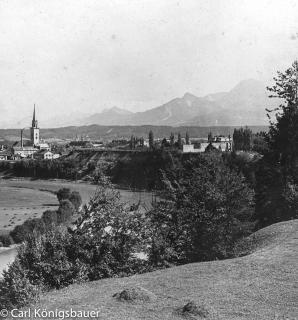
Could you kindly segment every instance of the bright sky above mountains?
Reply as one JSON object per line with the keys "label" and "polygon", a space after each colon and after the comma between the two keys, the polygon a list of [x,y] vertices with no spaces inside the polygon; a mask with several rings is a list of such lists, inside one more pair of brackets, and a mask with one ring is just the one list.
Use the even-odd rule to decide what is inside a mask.
{"label": "bright sky above mountains", "polygon": [[1,127],[14,125],[23,118],[32,118],[33,102],[37,104],[39,119],[75,112],[89,113],[98,112],[105,108],[116,106],[134,111],[155,107],[188,91],[198,96],[213,92],[228,90],[245,78],[255,78],[268,83],[278,70],[285,70],[298,56],[298,2],[294,0],[168,0],[61,0],[0,0],[0,110],[5,119],[0,121]]}

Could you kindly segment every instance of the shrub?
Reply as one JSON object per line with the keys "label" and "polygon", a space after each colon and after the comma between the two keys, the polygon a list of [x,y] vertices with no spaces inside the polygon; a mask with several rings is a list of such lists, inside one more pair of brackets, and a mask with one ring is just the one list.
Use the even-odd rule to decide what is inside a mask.
{"label": "shrub", "polygon": [[0,235],[0,246],[8,247],[13,244],[13,240],[11,236],[8,234],[2,234],[4,235]]}
{"label": "shrub", "polygon": [[66,200],[70,198],[71,192],[69,188],[62,188],[58,190],[57,194],[57,198],[59,202],[63,200]]}
{"label": "shrub", "polygon": [[71,203],[72,203],[75,208],[76,211],[79,210],[80,207],[82,203],[82,199],[79,193],[80,192],[74,191],[73,191],[70,196],[69,199]]}
{"label": "shrub", "polygon": [[36,234],[41,234],[45,232],[46,228],[45,224],[42,219],[36,218],[32,219],[29,219],[25,221],[22,225],[18,225],[10,232],[10,236],[11,236],[15,243],[20,243],[25,241],[28,236],[34,232]]}
{"label": "shrub", "polygon": [[138,210],[130,211],[130,207],[120,202],[120,195],[108,182],[104,182],[97,190],[96,194],[84,211],[81,219],[77,222],[74,237],[77,248],[73,251],[77,258],[86,263],[88,271],[88,276],[90,280],[94,280],[109,277],[129,275],[136,273],[142,272],[146,266],[142,260],[134,257],[134,253],[139,249],[144,241],[144,228],[145,218]]}
{"label": "shrub", "polygon": [[57,213],[57,211],[48,210],[44,212],[43,211],[42,219],[45,224],[47,227],[52,226],[56,226],[58,222]]}
{"label": "shrub", "polygon": [[60,224],[68,221],[75,212],[75,209],[72,203],[68,200],[61,200],[60,205],[57,212],[57,223]]}
{"label": "shrub", "polygon": [[39,290],[38,287],[33,285],[28,278],[26,270],[24,270],[20,263],[19,259],[16,259],[10,266],[7,270],[3,271],[3,277],[0,281],[0,309],[5,309],[9,310],[15,308],[21,308],[37,299]]}
{"label": "shrub", "polygon": [[23,269],[26,270],[26,275],[30,282],[30,283],[47,288],[54,288],[58,289],[73,283],[81,281],[86,278],[86,270],[84,264],[78,260],[72,259],[74,246],[72,244],[72,237],[69,233],[58,230],[51,230],[39,237],[32,235],[28,237],[25,244],[18,253],[18,258]]}

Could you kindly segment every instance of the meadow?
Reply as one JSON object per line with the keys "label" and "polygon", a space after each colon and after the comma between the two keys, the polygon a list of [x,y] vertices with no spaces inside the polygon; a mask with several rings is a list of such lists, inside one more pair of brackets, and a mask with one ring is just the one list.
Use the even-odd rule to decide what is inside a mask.
{"label": "meadow", "polygon": [[[13,229],[17,225],[22,223],[29,218],[40,217],[43,212],[50,209],[51,210],[58,208],[58,202],[55,194],[61,187],[69,188],[74,191],[78,191],[82,197],[83,203],[88,203],[89,199],[93,196],[96,191],[97,186],[85,183],[61,181],[55,180],[40,180],[18,179],[12,179],[10,180],[0,180],[0,232],[6,233]],[[143,206],[147,208],[151,206],[152,196],[150,192],[135,192],[127,190],[119,190],[123,202],[131,203],[141,202]]]}
{"label": "meadow", "polygon": [[[47,210],[53,210],[58,208],[58,201],[56,197],[55,192],[64,187],[80,193],[84,204],[89,202],[89,198],[93,196],[96,191],[97,186],[85,183],[61,181],[18,179],[12,179],[10,180],[0,180],[0,234],[7,234],[17,225],[21,224],[26,220],[30,218],[37,218],[41,217],[42,213]],[[146,208],[150,207],[152,199],[151,192],[134,192],[127,190],[120,190],[121,200],[130,204],[139,202]],[[7,265],[13,261],[16,254],[16,248],[6,249],[0,247],[0,273]]]}
{"label": "meadow", "polygon": [[[239,320],[274,320],[297,319],[298,311],[297,297],[298,293],[297,279],[298,273],[297,265],[298,225],[298,220],[293,220],[276,224],[260,230],[253,234],[245,240],[241,247],[245,248],[245,253],[239,248],[239,254],[249,254],[248,255],[232,259],[188,264],[167,269],[130,277],[107,279],[81,284],[72,285],[59,291],[55,290],[44,294],[39,301],[32,308],[43,308],[47,310],[100,310],[100,319],[113,320],[129,320],[190,319]],[[115,294],[132,288],[139,289],[146,293],[148,299],[128,301],[115,299]],[[188,313],[181,315],[179,310],[191,301],[207,312],[206,316],[201,317]]]}

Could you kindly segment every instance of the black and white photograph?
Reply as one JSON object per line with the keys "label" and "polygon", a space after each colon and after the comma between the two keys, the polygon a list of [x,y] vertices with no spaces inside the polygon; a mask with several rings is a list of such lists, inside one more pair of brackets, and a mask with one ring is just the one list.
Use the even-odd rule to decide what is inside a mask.
{"label": "black and white photograph", "polygon": [[0,0],[0,319],[19,319],[179,320],[298,320],[298,0]]}

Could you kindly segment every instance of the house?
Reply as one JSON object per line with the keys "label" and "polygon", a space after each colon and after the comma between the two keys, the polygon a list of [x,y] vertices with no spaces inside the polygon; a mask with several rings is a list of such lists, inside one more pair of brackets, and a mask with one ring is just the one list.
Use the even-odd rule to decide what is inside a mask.
{"label": "house", "polygon": [[36,159],[43,160],[41,159],[48,160],[52,160],[54,155],[51,151],[46,150],[43,150],[39,151],[34,154],[34,158]]}
{"label": "house", "polygon": [[11,159],[12,155],[11,152],[7,151],[1,151],[0,154],[0,161],[5,161]]}
{"label": "house", "polygon": [[183,147],[183,153],[200,153],[205,152],[206,149],[209,144],[208,142],[201,142],[203,143],[199,143],[197,148],[196,149],[194,144],[184,144]]}

